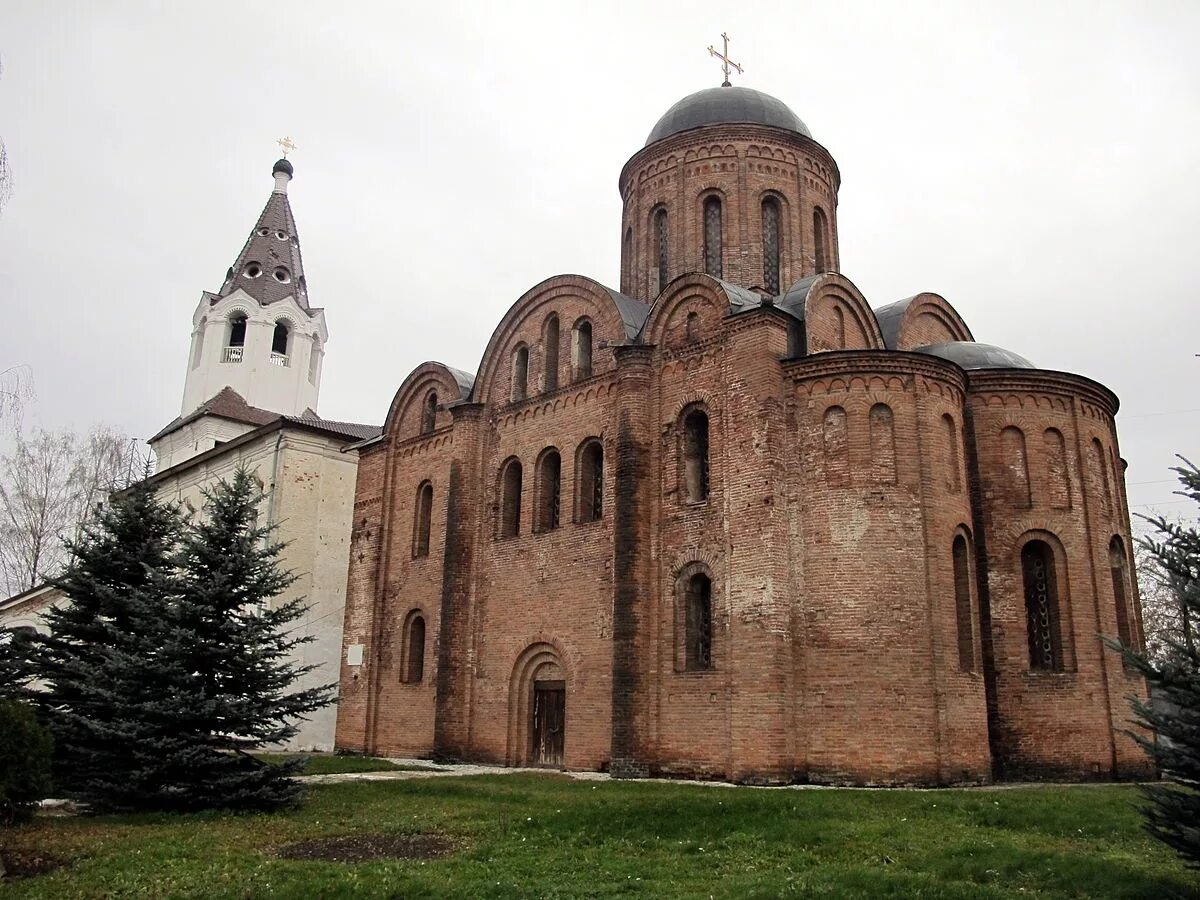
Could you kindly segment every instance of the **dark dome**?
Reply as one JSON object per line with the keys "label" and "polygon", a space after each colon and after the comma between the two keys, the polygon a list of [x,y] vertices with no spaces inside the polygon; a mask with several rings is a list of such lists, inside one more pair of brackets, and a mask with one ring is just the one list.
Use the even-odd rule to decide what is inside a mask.
{"label": "dark dome", "polygon": [[273,165],[272,174],[274,175],[284,171],[289,177],[293,176],[294,172],[292,164],[285,158],[281,158]]}
{"label": "dark dome", "polygon": [[961,341],[944,343],[917,348],[916,352],[932,355],[955,363],[965,370],[992,368],[1011,368],[1032,369],[1036,368],[1032,363],[1020,355],[996,346],[982,343]]}
{"label": "dark dome", "polygon": [[794,112],[780,100],[750,88],[736,86],[726,87],[722,86],[699,91],[680,100],[663,115],[652,130],[646,142],[647,146],[670,136],[702,126],[729,123],[742,123],[763,125],[789,130],[811,138],[810,131]]}

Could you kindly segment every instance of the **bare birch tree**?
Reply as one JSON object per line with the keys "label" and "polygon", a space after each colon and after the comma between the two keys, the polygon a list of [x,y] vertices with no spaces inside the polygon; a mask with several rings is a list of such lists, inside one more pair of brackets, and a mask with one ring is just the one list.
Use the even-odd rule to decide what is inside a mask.
{"label": "bare birch tree", "polygon": [[70,431],[51,432],[40,430],[28,437],[17,433],[12,452],[0,459],[0,583],[6,596],[34,587],[47,576],[57,574],[67,560],[66,542],[75,538],[112,491],[127,486],[135,474],[141,474],[134,444],[125,436],[107,428],[96,428],[84,438]]}
{"label": "bare birch tree", "polygon": [[1158,558],[1139,541],[1135,547],[1135,559],[1141,603],[1146,657],[1159,665],[1170,661],[1171,646],[1193,647],[1197,638],[1196,629],[1199,623],[1191,621],[1178,578],[1164,568]]}

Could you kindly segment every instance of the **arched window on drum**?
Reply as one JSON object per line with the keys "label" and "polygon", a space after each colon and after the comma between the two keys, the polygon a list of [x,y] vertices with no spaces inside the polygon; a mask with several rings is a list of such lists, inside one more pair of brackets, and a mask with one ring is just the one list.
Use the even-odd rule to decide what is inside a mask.
{"label": "arched window on drum", "polygon": [[1043,540],[1033,539],[1024,545],[1020,554],[1027,626],[1030,669],[1036,671],[1060,672],[1065,670],[1064,640],[1059,580],[1054,552],[1050,545]]}

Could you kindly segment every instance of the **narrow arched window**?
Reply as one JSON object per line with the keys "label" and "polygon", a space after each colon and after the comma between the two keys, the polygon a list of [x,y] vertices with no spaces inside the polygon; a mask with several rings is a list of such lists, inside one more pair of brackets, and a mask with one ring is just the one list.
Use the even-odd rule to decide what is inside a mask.
{"label": "narrow arched window", "polygon": [[694,311],[687,312],[685,323],[685,338],[686,342],[691,343],[700,339],[700,317],[698,313]]}
{"label": "narrow arched window", "polygon": [[543,453],[538,463],[537,476],[536,517],[535,526],[537,531],[545,531],[557,528],[560,523],[561,481],[561,456],[556,450],[551,449]]}
{"label": "narrow arched window", "polygon": [[869,415],[869,424],[873,470],[876,481],[883,483],[896,483],[896,459],[894,426],[892,410],[884,403],[872,405]]}
{"label": "narrow arched window", "polygon": [[1030,667],[1035,670],[1062,671],[1064,667],[1060,602],[1053,550],[1042,540],[1031,540],[1022,548],[1021,561],[1027,621]]}
{"label": "narrow arched window", "polygon": [[686,584],[684,602],[685,668],[691,671],[711,669],[712,665],[712,612],[711,581],[708,576],[702,573],[691,575]]}
{"label": "narrow arched window", "polygon": [[559,348],[560,330],[558,316],[552,314],[546,320],[543,330],[544,390],[548,392],[558,389]]}
{"label": "narrow arched window", "polygon": [[957,425],[953,417],[946,413],[941,417],[942,425],[942,440],[946,486],[951,493],[958,493],[962,487],[961,468],[959,454],[959,442]]}
{"label": "narrow arched window", "polygon": [[246,338],[247,320],[244,315],[236,315],[230,319],[229,337],[227,346],[232,347],[244,347]]}
{"label": "narrow arched window", "polygon": [[289,328],[285,322],[279,320],[274,327],[272,342],[272,355],[286,356],[289,348]]}
{"label": "narrow arched window", "polygon": [[511,392],[512,400],[519,401],[526,399],[527,391],[529,353],[527,347],[523,345],[518,347],[514,353],[512,369],[512,379]]}
{"label": "narrow arched window", "polygon": [[433,490],[432,485],[429,481],[425,481],[418,487],[414,519],[413,549],[412,554],[414,558],[424,557],[429,554]]}
{"label": "narrow arched window", "polygon": [[780,294],[780,230],[781,218],[779,201],[773,197],[766,197],[762,202],[761,209],[763,253],[763,283],[766,290],[772,294]]}
{"label": "narrow arched window", "polygon": [[844,408],[836,405],[827,409],[823,418],[823,444],[826,480],[831,486],[844,486],[849,483],[849,461],[847,416]]}
{"label": "narrow arched window", "polygon": [[684,498],[686,502],[702,502],[707,499],[709,492],[709,420],[705,411],[699,408],[693,408],[683,416],[683,462]]}
{"label": "narrow arched window", "polygon": [[815,207],[813,214],[813,233],[815,269],[818,274],[828,271],[829,263],[827,245],[827,219],[821,207]]}
{"label": "narrow arched window", "polygon": [[421,433],[426,434],[431,433],[435,428],[438,403],[438,398],[436,392],[431,392],[426,396],[422,410]]}
{"label": "narrow arched window", "polygon": [[1110,516],[1112,507],[1110,483],[1103,446],[1099,440],[1094,438],[1091,443],[1089,452],[1090,460],[1090,466],[1093,472],[1093,479],[1096,493],[1100,502],[1100,512],[1106,518]]}
{"label": "narrow arched window", "polygon": [[198,367],[202,360],[206,326],[206,322],[202,320],[197,330],[194,345],[192,368]]}
{"label": "narrow arched window", "polygon": [[633,264],[632,253],[632,228],[627,228],[624,234],[622,245],[622,256],[621,260],[622,268],[622,282],[621,287],[622,291],[627,293],[632,291],[629,281]]}
{"label": "narrow arched window", "polygon": [[1003,429],[1001,433],[1001,442],[1004,492],[1010,504],[1018,508],[1029,508],[1031,504],[1028,461],[1024,433],[1014,425]]}
{"label": "narrow arched window", "polygon": [[424,617],[418,614],[412,615],[407,624],[404,649],[405,657],[404,682],[409,683],[418,683],[423,680],[426,630]]}
{"label": "narrow arched window", "polygon": [[1109,543],[1109,562],[1119,641],[1123,647],[1133,647],[1133,629],[1131,625],[1127,571],[1128,565],[1123,543],[1119,537],[1114,536]]}
{"label": "narrow arched window", "polygon": [[1056,509],[1070,509],[1071,503],[1070,484],[1065,441],[1061,432],[1055,428],[1045,429],[1043,436],[1046,463],[1047,491],[1050,507]]}
{"label": "narrow arched window", "polygon": [[580,319],[573,328],[572,349],[572,367],[574,375],[574,380],[579,381],[592,376],[593,334],[592,323],[586,319]]}
{"label": "narrow arched window", "polygon": [[655,214],[654,219],[655,226],[654,231],[656,243],[656,250],[658,273],[658,289],[663,291],[669,279],[668,271],[669,257],[669,237],[667,211],[661,207]]}
{"label": "narrow arched window", "polygon": [[579,522],[591,522],[601,519],[603,514],[604,467],[603,446],[597,438],[584,443],[578,455],[577,467],[578,475],[578,494]]}
{"label": "narrow arched window", "polygon": [[965,672],[976,671],[976,662],[974,632],[974,619],[971,586],[968,544],[965,535],[959,534],[954,539],[952,546],[952,554],[959,663],[960,670]]}
{"label": "narrow arched window", "polygon": [[723,272],[722,263],[722,204],[720,198],[716,196],[709,196],[704,201],[703,206],[704,250],[704,271],[708,274],[718,278],[722,277]]}
{"label": "narrow arched window", "polygon": [[846,335],[846,330],[845,315],[840,306],[836,305],[833,308],[834,332],[834,343],[836,349],[846,349],[847,340]]}
{"label": "narrow arched window", "polygon": [[520,530],[522,483],[522,466],[518,460],[512,458],[503,469],[501,480],[501,505],[499,523],[499,533],[501,537],[510,537],[518,535]]}

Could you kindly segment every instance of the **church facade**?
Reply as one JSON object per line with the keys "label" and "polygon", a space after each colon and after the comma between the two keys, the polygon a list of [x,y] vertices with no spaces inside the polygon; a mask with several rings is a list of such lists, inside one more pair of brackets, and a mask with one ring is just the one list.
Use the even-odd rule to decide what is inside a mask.
{"label": "church facade", "polygon": [[1146,773],[1144,756],[1122,730],[1131,726],[1127,698],[1146,689],[1102,639],[1142,640],[1124,482],[1114,422],[1118,398],[1090,378],[1034,366],[1016,353],[980,343],[948,300],[929,292],[874,308],[840,269],[837,221],[839,167],[785,103],[748,88],[723,86],[688,96],[668,110],[621,172],[621,283],[618,291],[576,274],[549,278],[518,299],[497,326],[473,377],[435,362],[421,364],[400,384],[379,437],[360,444],[350,552],[336,744],[339,750],[759,782],[950,783],[1004,777],[1127,778]]}

